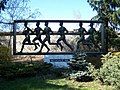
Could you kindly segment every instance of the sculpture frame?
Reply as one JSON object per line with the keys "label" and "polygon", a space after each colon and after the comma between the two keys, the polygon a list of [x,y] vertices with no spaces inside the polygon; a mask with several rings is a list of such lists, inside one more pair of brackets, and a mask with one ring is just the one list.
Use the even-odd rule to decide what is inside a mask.
{"label": "sculpture frame", "polygon": [[[16,35],[22,35],[22,33],[20,33],[16,32],[16,24],[18,23],[31,22],[35,23],[38,22],[42,22],[57,23],[61,22],[66,23],[80,23],[78,22],[87,23],[101,23],[102,27],[101,25],[101,51],[99,52],[86,52],[89,54],[93,54],[91,53],[96,54],[100,54],[108,52],[107,51],[107,47],[106,43],[107,43],[106,37],[106,33],[105,26],[103,21],[101,21],[93,20],[95,21],[91,20],[93,21],[89,20],[14,20],[13,25],[13,55],[47,55],[62,54],[73,54],[74,52],[75,51],[71,52],[48,52],[34,53],[20,53],[16,52]],[[67,35],[79,35],[79,34],[72,32],[68,33],[65,34]],[[52,35],[60,35],[57,33],[52,33]]]}

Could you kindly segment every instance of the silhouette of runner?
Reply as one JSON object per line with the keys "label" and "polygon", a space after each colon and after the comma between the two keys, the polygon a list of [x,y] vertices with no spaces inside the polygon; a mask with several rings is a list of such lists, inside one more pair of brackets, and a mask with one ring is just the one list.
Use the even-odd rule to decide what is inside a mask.
{"label": "silhouette of runner", "polygon": [[93,43],[94,46],[100,50],[100,48],[96,42],[94,36],[96,32],[97,32],[93,26],[93,23],[90,23],[90,29],[88,31],[89,36],[87,40],[89,41],[87,42]]}
{"label": "silhouette of runner", "polygon": [[49,26],[48,28],[48,22],[45,22],[45,26],[47,27],[45,27],[43,32],[45,35],[46,36],[42,43],[42,45],[40,51],[41,52],[44,46],[49,50],[47,51],[48,53],[50,49],[49,48],[45,43],[47,40],[50,45],[50,34],[54,33],[53,32]]}
{"label": "silhouette of runner", "polygon": [[78,42],[77,43],[77,50],[79,47],[81,41],[84,45],[85,38],[85,34],[88,32],[85,30],[86,29],[81,26],[83,25],[82,22],[79,23],[80,29],[79,27],[78,31],[80,38]]}
{"label": "silhouette of runner", "polygon": [[22,43],[22,47],[20,52],[22,52],[25,44],[26,44],[27,41],[29,45],[30,43],[31,45],[30,34],[34,32],[28,27],[27,26],[28,23],[26,21],[24,24],[25,27],[23,33],[25,36],[25,38]]}
{"label": "silhouette of runner", "polygon": [[40,40],[39,41],[42,45],[41,33],[42,35],[43,31],[42,28],[39,27],[40,23],[41,22],[37,22],[36,25],[37,26],[34,30],[34,32],[36,35],[36,36],[32,41],[35,45],[35,49],[33,50],[36,50],[38,48],[37,45],[40,46],[40,45],[35,43],[36,40]]}
{"label": "silhouette of runner", "polygon": [[[62,52],[63,47],[61,43],[59,42],[62,41],[72,50],[74,49],[71,47],[72,46],[68,44],[65,37],[65,32],[68,33],[68,30],[63,26],[63,22],[60,22],[60,27],[57,33],[60,34],[60,37],[57,41],[57,45],[59,48],[60,45],[61,49]],[[59,45],[59,46],[58,46],[58,45]]]}

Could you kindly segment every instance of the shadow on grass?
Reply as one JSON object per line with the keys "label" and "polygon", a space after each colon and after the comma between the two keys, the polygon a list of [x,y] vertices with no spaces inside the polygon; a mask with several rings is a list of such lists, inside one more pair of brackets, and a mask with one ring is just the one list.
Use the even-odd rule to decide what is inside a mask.
{"label": "shadow on grass", "polygon": [[[1,80],[0,83],[0,90],[81,90],[81,89],[73,88],[72,88],[68,85],[67,84],[67,83],[62,84],[56,83],[50,82],[52,83],[48,82],[47,83],[47,79],[45,80],[38,77],[32,77],[30,78],[26,78],[18,79],[11,81]],[[82,88],[81,85],[80,88]],[[84,89],[82,89],[82,90],[86,90]]]}

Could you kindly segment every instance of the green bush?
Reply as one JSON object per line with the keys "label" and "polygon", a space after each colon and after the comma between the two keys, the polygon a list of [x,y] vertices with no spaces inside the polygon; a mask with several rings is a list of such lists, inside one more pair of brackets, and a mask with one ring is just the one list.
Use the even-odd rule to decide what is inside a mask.
{"label": "green bush", "polygon": [[118,86],[116,87],[120,89],[120,52],[117,53],[109,53],[105,55],[104,55],[102,59],[103,59],[102,62],[103,60],[103,64],[99,71],[98,76],[101,81],[105,84],[109,85]]}
{"label": "green bush", "polygon": [[51,64],[36,62],[31,63],[27,62],[2,62],[4,63],[0,64],[0,77],[7,79],[12,79],[22,77],[29,77],[34,76],[38,74],[40,75],[40,74],[44,75],[42,74],[47,74],[47,72],[49,72],[49,68],[50,69],[52,65]]}
{"label": "green bush", "polygon": [[[0,77],[2,77],[2,75],[7,76],[12,76],[13,74],[10,70],[11,68],[9,67],[12,67],[12,62],[11,64],[12,57],[10,48],[6,46],[0,45]],[[6,74],[6,72],[7,72],[7,73]]]}
{"label": "green bush", "polygon": [[2,45],[0,45],[0,61],[7,61],[11,60],[12,56],[10,52],[10,48]]}
{"label": "green bush", "polygon": [[120,51],[120,37],[116,38],[112,38],[111,41],[112,41],[111,44],[112,48],[113,48],[118,51]]}

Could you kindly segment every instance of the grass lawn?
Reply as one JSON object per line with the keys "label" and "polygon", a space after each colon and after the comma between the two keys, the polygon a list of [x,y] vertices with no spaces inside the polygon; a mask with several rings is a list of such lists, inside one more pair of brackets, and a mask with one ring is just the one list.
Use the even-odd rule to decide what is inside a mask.
{"label": "grass lawn", "polygon": [[37,76],[37,77],[22,78],[20,79],[11,80],[7,81],[8,80],[0,80],[0,90],[112,90],[112,87],[110,86],[100,85],[100,83],[96,82],[98,81],[88,82],[77,82],[72,80],[68,80],[65,78],[57,79],[59,78],[55,78],[51,79],[53,78],[41,79],[41,78]]}

